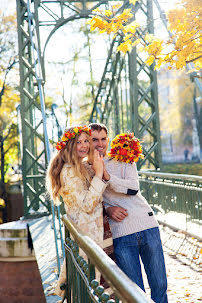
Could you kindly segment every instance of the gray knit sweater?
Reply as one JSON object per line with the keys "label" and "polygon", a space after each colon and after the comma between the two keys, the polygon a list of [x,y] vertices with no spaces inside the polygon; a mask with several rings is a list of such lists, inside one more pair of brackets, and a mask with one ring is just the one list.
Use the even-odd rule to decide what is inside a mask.
{"label": "gray knit sweater", "polygon": [[[135,163],[131,164],[128,164],[111,159],[106,157],[104,161],[105,161],[105,165],[110,177],[108,186],[103,194],[103,197],[105,208],[112,206],[117,206],[125,208],[128,212],[128,216],[121,222],[117,222],[109,218],[109,222],[112,233],[113,239],[145,230],[159,226],[154,216],[151,208],[148,204],[145,198],[141,195],[139,185],[138,175]],[[127,195],[128,189],[134,190],[138,190],[137,195]]]}

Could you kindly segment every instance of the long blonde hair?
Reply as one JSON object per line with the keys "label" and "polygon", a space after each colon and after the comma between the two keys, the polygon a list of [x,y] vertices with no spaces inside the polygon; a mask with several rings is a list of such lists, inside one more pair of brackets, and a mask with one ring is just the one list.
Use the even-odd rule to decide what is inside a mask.
{"label": "long blonde hair", "polygon": [[[46,176],[46,187],[49,194],[51,198],[57,206],[59,203],[59,192],[62,185],[60,178],[60,174],[65,163],[68,163],[73,168],[75,175],[82,179],[85,183],[86,181],[90,182],[90,175],[88,171],[83,164],[83,159],[79,158],[76,150],[78,138],[79,138],[81,134],[79,134],[73,139],[71,139],[67,142],[65,147],[57,152],[52,158],[49,163]],[[90,147],[88,155],[88,161],[92,163],[92,150],[91,139],[90,142]],[[74,128],[70,128],[66,130],[72,132]],[[90,138],[91,137],[86,134]]]}

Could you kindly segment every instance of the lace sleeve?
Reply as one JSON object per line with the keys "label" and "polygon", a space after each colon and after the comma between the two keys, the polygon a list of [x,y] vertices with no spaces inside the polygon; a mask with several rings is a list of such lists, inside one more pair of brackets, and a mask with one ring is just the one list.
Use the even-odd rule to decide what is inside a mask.
{"label": "lace sleeve", "polygon": [[98,204],[107,185],[101,180],[95,176],[93,178],[90,184],[89,189],[85,189],[83,181],[78,177],[74,175],[71,168],[64,168],[62,172],[62,176],[61,181],[62,181],[61,196],[62,196],[65,203],[66,203],[70,206],[73,204],[78,206],[81,210],[87,213],[91,213]]}

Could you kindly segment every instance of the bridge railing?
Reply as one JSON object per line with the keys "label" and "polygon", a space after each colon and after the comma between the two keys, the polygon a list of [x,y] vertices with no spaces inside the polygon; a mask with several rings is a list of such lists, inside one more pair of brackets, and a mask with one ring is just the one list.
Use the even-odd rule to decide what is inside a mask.
{"label": "bridge railing", "polygon": [[[66,257],[67,273],[66,294],[68,303],[74,302],[79,303],[103,302],[110,303],[117,302],[128,303],[146,303],[150,302],[143,291],[124,274],[118,267],[92,239],[82,233],[68,217],[65,214],[62,219],[65,226],[65,245]],[[94,272],[99,272],[104,278],[114,292],[114,299],[110,299],[110,297],[104,290],[104,289],[95,278],[97,274]],[[85,259],[79,255],[79,248],[81,248],[86,255]]]}
{"label": "bridge railing", "polygon": [[144,197],[145,197],[156,213],[158,220],[162,223],[178,228],[195,237],[201,238],[200,233],[202,222],[202,177],[192,175],[174,174],[154,172],[139,171],[140,183],[141,191]]}

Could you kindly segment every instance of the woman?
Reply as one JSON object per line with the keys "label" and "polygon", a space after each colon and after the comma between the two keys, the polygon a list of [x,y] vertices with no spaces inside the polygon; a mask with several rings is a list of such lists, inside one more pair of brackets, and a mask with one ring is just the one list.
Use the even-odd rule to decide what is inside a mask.
{"label": "woman", "polygon": [[[81,230],[95,241],[99,246],[103,247],[103,210],[101,200],[102,194],[106,187],[106,183],[102,181],[104,164],[103,165],[103,160],[98,151],[95,150],[93,154],[92,168],[84,158],[89,158],[92,153],[91,148],[90,129],[85,126],[77,126],[79,127],[70,128],[66,130],[60,142],[57,143],[56,147],[58,151],[56,155],[52,159],[49,164],[47,175],[46,186],[55,205],[60,205],[60,195],[63,199],[65,208],[67,214],[70,218]],[[62,296],[63,293],[59,286],[66,281],[65,263],[64,261],[56,289],[56,294]]]}

